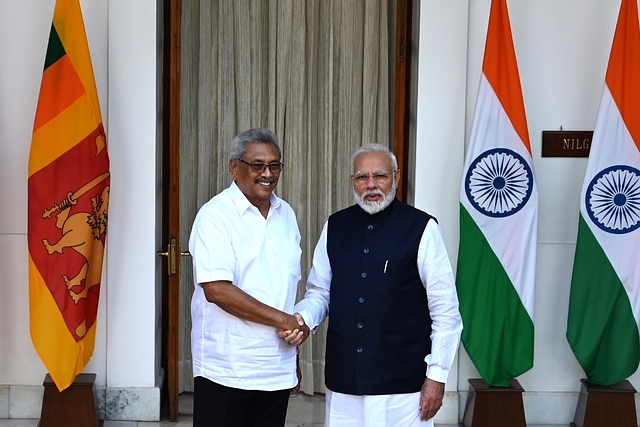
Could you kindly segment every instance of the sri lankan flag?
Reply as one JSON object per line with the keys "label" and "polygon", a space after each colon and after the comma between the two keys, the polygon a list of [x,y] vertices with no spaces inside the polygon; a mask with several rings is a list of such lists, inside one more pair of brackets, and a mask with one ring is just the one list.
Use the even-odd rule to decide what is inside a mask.
{"label": "sri lankan flag", "polygon": [[30,333],[35,348],[59,390],[66,389],[87,364],[93,352],[95,341],[97,311],[106,233],[110,175],[106,141],[79,0],[57,0],[46,55],[34,125],[28,168],[28,221]]}

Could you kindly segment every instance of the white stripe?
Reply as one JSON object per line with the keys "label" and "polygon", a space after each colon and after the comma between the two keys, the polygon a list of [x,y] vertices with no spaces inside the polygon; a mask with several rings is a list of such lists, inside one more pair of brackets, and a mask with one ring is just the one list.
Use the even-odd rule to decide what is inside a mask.
{"label": "white stripe", "polygon": [[619,110],[606,84],[605,85],[594,131],[587,168],[581,194],[580,209],[582,215],[616,271],[629,296],[636,321],[640,321],[640,229],[624,234],[614,234],[608,233],[596,226],[588,215],[585,203],[585,194],[592,179],[602,170],[610,166],[624,164],[640,170],[640,153],[623,121]]}
{"label": "white stripe", "polygon": [[[534,179],[532,194],[528,202],[518,213],[502,218],[492,218],[478,212],[469,201],[465,191],[464,178],[471,163],[477,156],[490,149],[503,147],[512,150],[521,155],[533,170],[531,155],[519,137],[486,77],[482,73],[479,92],[465,165],[460,197],[462,203],[482,231],[495,253],[501,261],[524,306],[532,320],[534,319],[535,281],[537,230],[538,190]],[[524,230],[524,224],[534,224],[529,230]]]}

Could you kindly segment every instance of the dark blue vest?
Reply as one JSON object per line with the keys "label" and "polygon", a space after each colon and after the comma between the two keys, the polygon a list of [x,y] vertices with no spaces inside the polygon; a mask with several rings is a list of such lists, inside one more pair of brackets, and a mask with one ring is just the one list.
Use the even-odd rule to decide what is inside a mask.
{"label": "dark blue vest", "polygon": [[433,217],[396,199],[386,210],[372,216],[355,205],[331,215],[328,221],[327,250],[332,272],[328,324],[325,374],[326,386],[333,391],[356,395],[373,395],[419,392],[426,376],[425,356],[431,352],[431,319],[428,310],[426,292],[420,278],[416,264],[419,243],[427,223]]}

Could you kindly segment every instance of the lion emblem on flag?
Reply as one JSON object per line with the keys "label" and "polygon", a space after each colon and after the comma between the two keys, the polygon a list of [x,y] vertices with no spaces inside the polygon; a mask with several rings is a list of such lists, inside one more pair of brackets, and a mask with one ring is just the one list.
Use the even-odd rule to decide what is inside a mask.
{"label": "lion emblem on flag", "polygon": [[75,304],[86,297],[90,288],[99,284],[101,279],[104,245],[102,239],[106,232],[108,217],[107,213],[108,209],[110,187],[108,185],[103,188],[102,192],[91,198],[92,212],[81,211],[70,214],[71,207],[76,204],[79,198],[110,176],[109,172],[105,172],[84,185],[78,191],[68,193],[67,198],[42,214],[42,218],[51,218],[52,212],[58,212],[56,219],[56,227],[62,231],[62,235],[57,242],[52,243],[47,239],[42,240],[48,254],[63,253],[64,248],[70,248],[83,256],[85,261],[80,270],[71,276],[66,275],[62,276],[68,291]]}

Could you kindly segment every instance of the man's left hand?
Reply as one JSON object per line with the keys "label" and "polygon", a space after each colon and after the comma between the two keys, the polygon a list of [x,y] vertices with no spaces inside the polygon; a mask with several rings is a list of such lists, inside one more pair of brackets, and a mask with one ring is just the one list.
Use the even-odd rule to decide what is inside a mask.
{"label": "man's left hand", "polygon": [[444,394],[445,384],[426,378],[421,390],[420,406],[419,408],[421,412],[420,419],[423,421],[433,418],[442,405]]}

